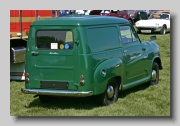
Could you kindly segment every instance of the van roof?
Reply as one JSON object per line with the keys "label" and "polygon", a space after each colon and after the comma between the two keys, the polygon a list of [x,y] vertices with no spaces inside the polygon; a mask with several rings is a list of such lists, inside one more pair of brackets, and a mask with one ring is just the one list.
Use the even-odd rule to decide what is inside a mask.
{"label": "van roof", "polygon": [[121,18],[110,16],[106,16],[90,15],[68,15],[70,16],[65,16],[56,18],[52,18],[46,19],[38,20],[32,23],[31,26],[38,25],[67,25],[94,25],[103,24],[120,23],[129,23],[129,21],[123,18]]}

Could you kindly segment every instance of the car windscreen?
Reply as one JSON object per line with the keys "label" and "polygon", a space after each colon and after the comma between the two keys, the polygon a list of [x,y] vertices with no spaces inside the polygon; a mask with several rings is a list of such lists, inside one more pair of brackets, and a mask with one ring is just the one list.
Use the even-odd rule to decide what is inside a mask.
{"label": "car windscreen", "polygon": [[169,15],[167,14],[151,14],[149,18],[150,19],[169,19]]}
{"label": "car windscreen", "polygon": [[144,20],[148,19],[148,16],[146,12],[139,12],[138,11],[139,19]]}

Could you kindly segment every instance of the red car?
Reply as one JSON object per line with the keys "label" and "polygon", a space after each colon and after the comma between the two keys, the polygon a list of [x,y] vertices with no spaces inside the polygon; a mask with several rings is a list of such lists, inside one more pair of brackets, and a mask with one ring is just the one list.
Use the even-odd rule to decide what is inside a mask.
{"label": "red car", "polygon": [[133,24],[134,24],[134,21],[133,20],[128,13],[128,11],[126,10],[93,10],[88,14],[91,15],[95,15],[110,16],[114,16],[127,19],[128,20]]}

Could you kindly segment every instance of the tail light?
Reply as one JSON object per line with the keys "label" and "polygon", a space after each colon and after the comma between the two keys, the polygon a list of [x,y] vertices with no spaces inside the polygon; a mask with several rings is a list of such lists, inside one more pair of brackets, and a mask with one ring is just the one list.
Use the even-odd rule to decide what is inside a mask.
{"label": "tail light", "polygon": [[80,79],[84,79],[84,76],[82,75],[81,74]]}
{"label": "tail light", "polygon": [[83,79],[84,79],[84,75],[81,75],[80,78],[81,79],[79,83],[82,87],[83,86],[85,82]]}
{"label": "tail light", "polygon": [[29,78],[26,78],[25,81],[27,84],[29,82]]}
{"label": "tail light", "polygon": [[29,83],[29,77],[28,79],[29,74],[27,73],[25,73],[25,78],[26,76],[25,82],[28,83]]}
{"label": "tail light", "polygon": [[25,73],[25,76],[28,77],[30,75],[27,73]]}
{"label": "tail light", "polygon": [[80,83],[81,86],[85,85],[84,84],[84,80],[81,80]]}

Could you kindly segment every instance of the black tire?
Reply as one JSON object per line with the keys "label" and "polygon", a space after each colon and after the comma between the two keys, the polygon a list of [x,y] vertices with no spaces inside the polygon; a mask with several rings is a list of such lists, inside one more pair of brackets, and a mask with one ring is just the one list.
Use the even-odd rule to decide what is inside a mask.
{"label": "black tire", "polygon": [[129,19],[128,21],[133,25],[134,25],[132,20]]}
{"label": "black tire", "polygon": [[117,81],[113,78],[109,80],[105,91],[97,97],[97,99],[100,104],[100,105],[107,106],[117,101],[118,97],[118,93],[119,89],[118,90],[119,87]]}
{"label": "black tire", "polygon": [[151,74],[151,78],[150,81],[147,82],[147,86],[152,86],[158,84],[159,80],[159,67],[158,63],[154,62],[152,68]]}
{"label": "black tire", "polygon": [[139,34],[141,34],[141,31],[139,30],[136,32]]}
{"label": "black tire", "polygon": [[166,28],[163,24],[162,30],[161,28],[160,34],[166,34]]}
{"label": "black tire", "polygon": [[41,102],[42,103],[47,103],[52,101],[55,100],[55,97],[43,95],[39,95],[39,99]]}

